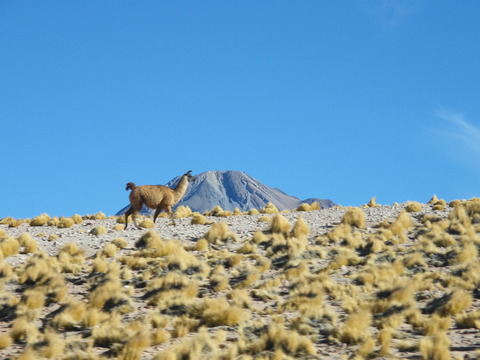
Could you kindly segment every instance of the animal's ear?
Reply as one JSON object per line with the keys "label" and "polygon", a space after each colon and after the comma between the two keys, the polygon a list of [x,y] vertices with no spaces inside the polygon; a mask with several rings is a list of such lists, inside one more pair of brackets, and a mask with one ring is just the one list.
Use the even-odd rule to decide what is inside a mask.
{"label": "animal's ear", "polygon": [[189,176],[192,174],[189,174],[193,171],[191,170],[190,170],[186,172],[185,175]]}

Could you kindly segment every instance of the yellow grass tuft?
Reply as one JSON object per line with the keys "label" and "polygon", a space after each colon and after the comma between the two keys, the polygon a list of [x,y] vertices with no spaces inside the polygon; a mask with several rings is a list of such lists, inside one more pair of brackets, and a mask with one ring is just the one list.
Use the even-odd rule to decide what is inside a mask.
{"label": "yellow grass tuft", "polygon": [[42,226],[47,225],[47,223],[50,218],[47,214],[43,214],[34,218],[30,221],[30,225],[33,226]]}
{"label": "yellow grass tuft", "polygon": [[376,198],[374,197],[373,196],[367,205],[367,207],[374,208],[379,206],[381,206],[376,203]]}
{"label": "yellow grass tuft", "polygon": [[168,331],[164,329],[159,328],[154,330],[152,335],[151,338],[152,345],[158,345],[167,342],[171,339],[171,333]]}
{"label": "yellow grass tuft", "polygon": [[157,249],[161,247],[163,241],[160,237],[157,232],[150,230],[146,232],[135,242],[135,247],[141,248],[152,249]]}
{"label": "yellow grass tuft", "polygon": [[220,206],[216,205],[211,211],[205,213],[206,216],[219,216],[217,215],[223,212],[223,210]]}
{"label": "yellow grass tuft", "polygon": [[24,351],[15,358],[15,360],[36,360],[37,357],[36,357],[34,349],[31,347],[26,347]]}
{"label": "yellow grass tuft", "polygon": [[12,345],[13,341],[11,336],[8,334],[4,334],[0,335],[0,349],[4,349]]}
{"label": "yellow grass tuft", "polygon": [[17,317],[13,322],[11,327],[10,334],[11,338],[15,341],[24,341],[27,343],[31,343],[35,341],[38,337],[40,333],[36,326],[30,321],[25,317]]}
{"label": "yellow grass tuft", "polygon": [[424,335],[429,336],[435,335],[439,333],[445,332],[449,329],[451,325],[451,321],[450,317],[444,317],[437,314],[433,314],[431,318],[427,321],[425,321],[423,331]]}
{"label": "yellow grass tuft", "polygon": [[229,231],[227,223],[223,222],[214,223],[210,229],[203,237],[205,239],[209,242],[207,243],[218,244],[224,242],[228,240],[232,240],[236,241],[237,239],[235,234]]}
{"label": "yellow grass tuft", "polygon": [[473,301],[472,295],[470,293],[463,290],[455,290],[447,296],[447,300],[445,304],[441,305],[437,310],[441,315],[445,316],[449,316],[456,315],[468,309],[471,305]]}
{"label": "yellow grass tuft", "polygon": [[108,244],[106,244],[103,248],[102,255],[103,253],[106,257],[110,257],[110,258],[115,256],[118,250],[118,249],[114,244],[110,243]]}
{"label": "yellow grass tuft", "polygon": [[102,322],[97,326],[93,328],[92,332],[92,336],[94,341],[94,346],[109,347],[116,343],[122,343],[128,335],[125,328],[124,324],[122,324],[120,315],[115,313],[103,322]]}
{"label": "yellow grass tuft", "polygon": [[247,312],[238,306],[230,305],[227,300],[223,298],[215,299],[208,299],[208,298],[203,301],[199,310],[199,316],[203,324],[210,327],[221,326],[231,326],[237,324],[247,317]]}
{"label": "yellow grass tuft", "polygon": [[453,208],[456,208],[457,206],[461,206],[463,202],[461,200],[455,199],[456,200],[452,200],[448,205]]}
{"label": "yellow grass tuft", "polygon": [[370,335],[363,340],[356,353],[361,359],[365,358],[365,359],[369,357],[374,351],[375,347],[375,340]]}
{"label": "yellow grass tuft", "polygon": [[368,327],[370,326],[372,319],[371,313],[367,310],[364,309],[354,313],[349,316],[345,322],[344,327],[340,330],[339,337],[340,341],[349,344],[355,344],[360,342],[360,340],[368,335]]}
{"label": "yellow grass tuft", "polygon": [[71,217],[75,224],[81,224],[83,221],[82,217],[80,215],[76,214],[75,214]]}
{"label": "yellow grass tuft", "polygon": [[297,207],[296,210],[297,211],[312,211],[313,209],[311,205],[307,203],[303,203]]}
{"label": "yellow grass tuft", "polygon": [[34,288],[32,289],[28,289],[23,293],[20,304],[24,305],[29,309],[38,309],[44,306],[45,305],[46,295],[44,291],[40,289],[36,289]]}
{"label": "yellow grass tuft", "polygon": [[57,314],[52,320],[51,324],[54,328],[59,329],[74,329],[76,325],[80,323],[80,321],[86,316],[87,307],[85,303],[81,301],[75,300],[69,300],[63,307],[63,311]]}
{"label": "yellow grass tuft", "polygon": [[194,213],[192,217],[191,224],[195,224],[200,225],[205,224],[207,222],[206,218],[202,215],[198,213]]}
{"label": "yellow grass tuft", "polygon": [[105,214],[103,212],[99,212],[90,217],[94,220],[105,220],[107,218]]}
{"label": "yellow grass tuft", "polygon": [[3,225],[10,225],[12,223],[16,222],[16,219],[12,217],[5,217],[1,219],[0,220],[0,224]]}
{"label": "yellow grass tuft", "polygon": [[279,211],[277,207],[273,204],[269,202],[268,202],[265,207],[260,210],[260,213],[265,214],[274,214],[279,213]]}
{"label": "yellow grass tuft", "polygon": [[102,235],[107,233],[107,231],[104,226],[96,226],[88,233],[95,236],[97,236]]}
{"label": "yellow grass tuft", "polygon": [[362,229],[365,228],[365,214],[363,210],[359,208],[352,208],[347,210],[342,219],[341,223]]}
{"label": "yellow grass tuft", "polygon": [[293,229],[292,232],[293,236],[297,238],[309,236],[308,235],[310,231],[310,230],[307,224],[304,219],[300,216],[295,224]]}
{"label": "yellow grass tuft", "polygon": [[425,338],[420,341],[419,351],[423,360],[451,360],[450,347],[450,341],[445,333],[440,333],[433,336]]}
{"label": "yellow grass tuft", "polygon": [[455,319],[456,326],[463,329],[468,328],[473,328],[480,329],[480,310],[476,310],[476,311],[469,313],[463,313],[457,316]]}
{"label": "yellow grass tuft", "polygon": [[5,257],[12,256],[10,255],[18,254],[20,250],[20,244],[17,239],[9,237],[7,237],[0,240],[0,249]]}
{"label": "yellow grass tuft", "polygon": [[422,207],[420,203],[413,201],[409,202],[407,202],[405,206],[405,210],[410,213],[411,212],[418,212],[422,211]]}
{"label": "yellow grass tuft", "polygon": [[380,331],[378,335],[378,342],[381,347],[379,353],[380,356],[387,356],[389,352],[392,340],[392,329],[390,328],[385,328]]}
{"label": "yellow grass tuft", "polygon": [[187,206],[178,206],[173,215],[173,218],[176,219],[184,218],[188,217],[192,215],[192,210]]}
{"label": "yellow grass tuft", "polygon": [[306,337],[302,337],[296,332],[287,330],[282,323],[272,323],[265,328],[261,329],[262,333],[259,340],[245,345],[245,349],[240,349],[245,353],[255,355],[265,350],[274,351],[280,350],[290,356],[295,358],[307,355],[316,355],[316,350],[314,345],[310,339]]}
{"label": "yellow grass tuft", "polygon": [[412,226],[412,219],[408,212],[404,211],[400,212],[395,221],[389,226],[389,230],[391,231],[393,235],[398,235],[396,236],[403,234],[404,231],[408,229]]}
{"label": "yellow grass tuft", "polygon": [[275,214],[272,218],[271,227],[270,231],[273,233],[277,233],[286,235],[289,233],[291,226],[289,222],[280,214]]}
{"label": "yellow grass tuft", "polygon": [[140,228],[151,229],[155,227],[155,225],[152,219],[148,218],[144,218],[139,224],[139,226]]}
{"label": "yellow grass tuft", "polygon": [[117,224],[113,226],[112,229],[112,230],[116,231],[120,231],[124,230],[124,225],[120,224]]}
{"label": "yellow grass tuft", "polygon": [[75,221],[73,218],[63,217],[61,217],[57,225],[58,228],[69,228],[74,226],[75,225]]}
{"label": "yellow grass tuft", "polygon": [[119,249],[123,249],[127,247],[128,245],[128,241],[125,239],[120,237],[112,240],[111,243],[114,245]]}
{"label": "yellow grass tuft", "polygon": [[62,339],[61,335],[57,334],[50,330],[45,335],[42,341],[36,344],[35,345],[35,349],[37,354],[41,357],[50,359],[57,358],[61,355],[63,355],[65,345],[65,341]]}
{"label": "yellow grass tuft", "polygon": [[151,343],[151,339],[149,335],[144,331],[140,331],[137,333],[128,340],[121,353],[119,359],[122,360],[140,360],[143,350],[148,347]]}
{"label": "yellow grass tuft", "polygon": [[37,242],[33,239],[29,233],[22,233],[17,239],[21,247],[23,247],[23,253],[32,253],[36,251],[38,247],[38,246]]}

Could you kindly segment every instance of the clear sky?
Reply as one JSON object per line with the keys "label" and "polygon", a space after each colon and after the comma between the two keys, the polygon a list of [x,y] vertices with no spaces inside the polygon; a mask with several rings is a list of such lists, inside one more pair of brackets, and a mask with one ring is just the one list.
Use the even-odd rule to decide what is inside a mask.
{"label": "clear sky", "polygon": [[434,194],[446,200],[480,197],[480,2],[472,0],[397,0],[228,0],[128,1],[114,0],[28,1],[4,0],[0,2],[0,114],[1,130],[0,217],[28,218],[44,213],[54,216],[86,215],[102,211],[110,216],[128,203],[125,183],[163,184],[190,169],[195,174],[210,170],[241,170],[267,185],[303,199],[311,197],[330,199],[344,206],[366,204],[374,195],[380,204],[411,201],[427,202]]}

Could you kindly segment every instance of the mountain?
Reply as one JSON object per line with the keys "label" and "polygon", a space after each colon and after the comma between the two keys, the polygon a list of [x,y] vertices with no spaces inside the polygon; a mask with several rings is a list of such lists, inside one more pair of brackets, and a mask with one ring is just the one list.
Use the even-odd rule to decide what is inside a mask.
{"label": "mountain", "polygon": [[[262,209],[269,201],[273,204],[280,210],[290,210],[294,209],[303,203],[311,203],[315,201],[319,202],[322,208],[328,208],[336,205],[330,200],[312,198],[304,200],[298,198],[287,194],[278,189],[269,187],[254,178],[243,172],[237,171],[207,171],[196,176],[195,180],[190,184],[186,193],[177,206],[188,206],[193,210],[201,213],[211,210],[218,205],[225,210],[232,211],[237,207],[242,211],[247,211],[253,208]],[[165,185],[174,189],[180,178],[180,175]],[[124,214],[129,205],[120,210],[116,215]],[[143,209],[141,213],[150,213],[154,211],[149,209]]]}

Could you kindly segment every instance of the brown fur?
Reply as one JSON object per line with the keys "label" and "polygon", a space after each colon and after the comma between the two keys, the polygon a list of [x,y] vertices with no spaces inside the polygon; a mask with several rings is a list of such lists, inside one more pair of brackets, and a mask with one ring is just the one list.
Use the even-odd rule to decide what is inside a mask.
{"label": "brown fur", "polygon": [[128,222],[128,216],[132,215],[134,224],[138,227],[136,220],[136,217],[144,205],[155,210],[153,221],[155,222],[162,209],[172,218],[172,208],[183,196],[187,190],[189,182],[194,180],[189,171],[182,176],[175,189],[159,185],[147,185],[137,186],[132,182],[127,183],[126,190],[132,190],[129,196],[130,203],[130,207],[125,214],[125,229],[127,228]]}

